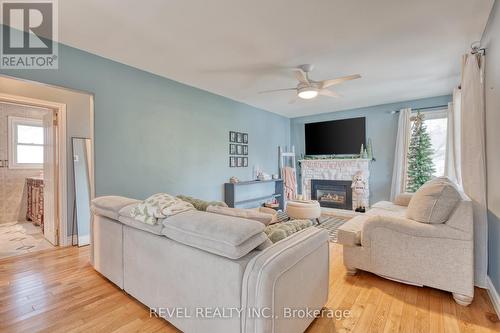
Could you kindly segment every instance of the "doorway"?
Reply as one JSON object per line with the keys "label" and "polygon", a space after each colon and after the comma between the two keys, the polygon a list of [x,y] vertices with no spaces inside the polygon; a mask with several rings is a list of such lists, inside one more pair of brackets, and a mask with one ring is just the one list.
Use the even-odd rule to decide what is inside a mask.
{"label": "doorway", "polygon": [[60,225],[59,204],[61,195],[59,191],[60,173],[58,160],[59,144],[59,125],[58,118],[64,106],[38,100],[29,100],[14,96],[2,95],[0,97],[0,218],[0,259],[13,256],[51,249],[59,245],[59,235]]}

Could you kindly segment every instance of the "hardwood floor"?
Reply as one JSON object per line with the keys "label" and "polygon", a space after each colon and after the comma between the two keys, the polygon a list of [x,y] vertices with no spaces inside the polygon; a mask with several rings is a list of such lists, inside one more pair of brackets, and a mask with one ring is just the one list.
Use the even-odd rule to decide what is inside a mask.
{"label": "hardwood floor", "polygon": [[[162,319],[150,318],[148,308],[120,290],[92,269],[88,262],[89,248],[62,248],[0,260],[0,332],[179,332],[171,325]],[[477,289],[474,301],[469,307],[462,307],[456,304],[449,293],[427,288],[420,288],[401,284],[380,278],[372,274],[362,272],[347,278],[342,263],[340,246],[331,244],[330,293],[327,309],[350,310],[350,315],[340,320],[323,317],[314,321],[306,332],[500,332],[500,324],[485,290]]]}

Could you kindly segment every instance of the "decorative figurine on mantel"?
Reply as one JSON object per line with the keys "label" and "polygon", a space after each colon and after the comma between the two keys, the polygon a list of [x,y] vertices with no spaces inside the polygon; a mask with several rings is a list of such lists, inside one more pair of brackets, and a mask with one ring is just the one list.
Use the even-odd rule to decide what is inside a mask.
{"label": "decorative figurine on mantel", "polygon": [[359,171],[354,175],[351,187],[353,196],[353,206],[356,212],[362,212],[362,213],[366,212],[365,194],[366,188],[366,182],[361,171]]}

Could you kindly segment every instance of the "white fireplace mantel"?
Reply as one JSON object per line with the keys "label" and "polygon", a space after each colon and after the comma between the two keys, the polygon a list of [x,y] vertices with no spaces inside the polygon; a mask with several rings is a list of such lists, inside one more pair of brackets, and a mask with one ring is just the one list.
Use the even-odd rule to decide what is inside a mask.
{"label": "white fireplace mantel", "polygon": [[357,172],[361,171],[366,182],[365,199],[364,201],[369,205],[369,183],[370,169],[369,171],[371,160],[369,159],[307,159],[299,161],[301,165],[301,172],[302,194],[306,200],[311,198],[311,179],[338,180],[345,180],[352,181],[353,177]]}

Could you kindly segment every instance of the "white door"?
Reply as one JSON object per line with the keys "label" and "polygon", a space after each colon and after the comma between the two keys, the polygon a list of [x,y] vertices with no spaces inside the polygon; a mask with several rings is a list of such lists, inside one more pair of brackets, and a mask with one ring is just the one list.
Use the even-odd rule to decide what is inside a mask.
{"label": "white door", "polygon": [[57,191],[57,139],[57,131],[56,129],[57,119],[55,111],[50,111],[43,117],[44,137],[44,162],[43,166],[44,174],[43,176],[44,180],[44,236],[52,245],[58,245],[58,232],[59,218],[57,212],[56,206],[58,202]]}

